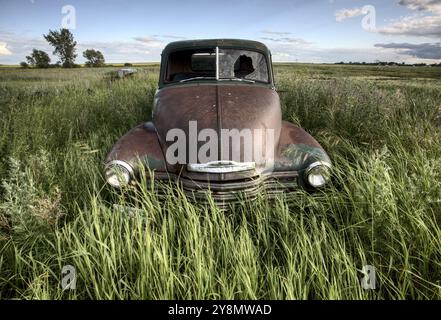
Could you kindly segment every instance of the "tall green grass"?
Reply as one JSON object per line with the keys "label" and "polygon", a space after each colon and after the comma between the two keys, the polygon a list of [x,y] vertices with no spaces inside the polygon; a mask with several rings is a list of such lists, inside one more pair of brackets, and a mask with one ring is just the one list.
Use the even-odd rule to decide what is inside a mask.
{"label": "tall green grass", "polygon": [[[414,79],[382,80],[362,77],[363,67],[356,77],[348,77],[343,71],[324,67],[282,65],[276,68],[277,86],[281,91],[283,118],[302,126],[316,137],[330,154],[334,164],[332,185],[311,195],[302,191],[270,201],[263,197],[222,210],[212,204],[195,204],[185,197],[179,188],[171,186],[164,199],[159,200],[152,186],[144,180],[133,200],[111,191],[105,184],[101,172],[103,159],[115,140],[136,124],[149,119],[158,72],[157,66],[143,67],[133,79],[109,81],[106,74],[110,69],[38,70],[9,70],[0,72],[0,279],[0,298],[59,299],[392,299],[424,299],[441,297],[441,81],[428,79],[415,68]],[[377,290],[364,290],[360,285],[362,265],[374,265],[377,271]],[[77,268],[77,289],[63,291],[61,287],[61,268],[68,264]],[[110,203],[124,204],[127,200],[139,208],[134,215],[113,207]]]}

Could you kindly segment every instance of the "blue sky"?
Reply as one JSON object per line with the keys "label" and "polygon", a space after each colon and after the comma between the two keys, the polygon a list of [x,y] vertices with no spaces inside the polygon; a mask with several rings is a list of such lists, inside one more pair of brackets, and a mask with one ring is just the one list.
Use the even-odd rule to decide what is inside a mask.
{"label": "blue sky", "polygon": [[50,29],[60,29],[67,16],[73,17],[74,24],[68,24],[78,43],[78,62],[84,62],[81,53],[89,47],[103,51],[107,62],[128,62],[159,61],[162,48],[170,41],[185,39],[216,38],[242,38],[263,41],[271,50],[275,61],[322,62],[391,60],[402,62],[441,62],[441,0],[290,0],[235,0],[163,0],[159,1],[113,0],[71,0],[67,1],[47,0],[0,0],[0,64],[19,63],[34,47],[51,53],[51,48],[42,37]]}

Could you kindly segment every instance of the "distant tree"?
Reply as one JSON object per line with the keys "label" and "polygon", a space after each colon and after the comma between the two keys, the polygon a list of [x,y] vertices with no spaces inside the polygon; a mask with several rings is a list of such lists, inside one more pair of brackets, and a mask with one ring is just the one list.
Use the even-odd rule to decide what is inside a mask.
{"label": "distant tree", "polygon": [[29,67],[28,63],[27,63],[23,61],[21,62],[20,63],[20,67],[24,69],[28,68]]}
{"label": "distant tree", "polygon": [[83,57],[87,59],[86,63],[86,66],[91,67],[100,67],[104,66],[105,62],[104,56],[103,55],[100,51],[92,49],[88,49],[83,52]]}
{"label": "distant tree", "polygon": [[124,66],[127,67],[132,67],[133,66],[132,63],[125,63]]}
{"label": "distant tree", "polygon": [[75,47],[78,42],[74,41],[73,34],[67,29],[62,28],[60,31],[55,31],[49,30],[49,34],[43,36],[54,48],[53,54],[58,55],[60,59],[64,68],[70,68],[75,66],[74,60],[77,56],[75,53],[76,49]]}
{"label": "distant tree", "polygon": [[50,59],[47,53],[43,51],[35,49],[34,48],[31,54],[32,55],[26,56],[27,63],[37,68],[48,68],[50,64]]}

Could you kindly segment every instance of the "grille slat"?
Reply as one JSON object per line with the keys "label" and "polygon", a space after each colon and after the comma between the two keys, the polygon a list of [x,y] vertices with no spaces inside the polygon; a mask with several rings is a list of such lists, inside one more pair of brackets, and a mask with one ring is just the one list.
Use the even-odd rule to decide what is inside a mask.
{"label": "grille slat", "polygon": [[[282,193],[295,191],[299,186],[297,173],[290,172],[288,173],[275,173],[264,176],[257,176],[240,180],[226,181],[207,181],[195,180],[180,176],[175,176],[161,177],[160,180],[175,181],[180,184],[186,195],[194,198],[198,201],[206,202],[209,192],[214,202],[219,204],[239,201],[244,199],[251,200],[264,193],[268,198],[270,198]],[[161,188],[158,188],[157,192],[161,194]]]}

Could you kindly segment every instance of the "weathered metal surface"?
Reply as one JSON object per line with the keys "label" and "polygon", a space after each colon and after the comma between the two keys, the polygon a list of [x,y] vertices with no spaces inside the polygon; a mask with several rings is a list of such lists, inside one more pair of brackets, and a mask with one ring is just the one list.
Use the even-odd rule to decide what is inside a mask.
{"label": "weathered metal surface", "polygon": [[106,158],[106,163],[114,160],[118,160],[126,162],[136,170],[139,160],[151,169],[159,171],[166,171],[166,163],[160,146],[157,137],[156,131],[152,123],[144,123],[138,125],[118,140]]}
{"label": "weathered metal surface", "polygon": [[123,78],[125,77],[134,75],[137,71],[136,69],[130,68],[122,68],[117,71],[117,75],[119,78]]}
{"label": "weathered metal surface", "polygon": [[[190,136],[189,127],[189,121],[196,121],[198,131],[207,128],[216,129],[217,135],[221,139],[221,129],[235,129],[239,130],[248,129],[254,133],[255,129],[267,130],[272,128],[276,145],[279,138],[281,125],[281,115],[279,98],[276,92],[268,88],[245,84],[238,85],[224,84],[214,85],[179,86],[165,88],[158,91],[155,99],[156,103],[153,114],[153,121],[158,131],[161,145],[165,151],[172,143],[166,141],[167,132],[174,128],[181,128],[187,135],[186,151],[191,151],[189,141],[198,138]],[[217,160],[232,160],[233,155],[245,161],[244,149],[246,150],[243,138],[239,144],[233,144],[231,140],[222,139],[219,143],[220,147],[224,152],[218,152]],[[185,168],[181,165],[167,165],[170,172],[181,171],[185,172]],[[263,139],[262,149],[263,159],[265,159],[264,151],[266,150],[265,140]],[[198,141],[196,152],[206,141]],[[186,164],[190,162],[191,153],[187,152]],[[264,165],[257,162],[258,167]],[[220,179],[217,175],[212,179]],[[233,180],[237,177],[230,175]],[[254,158],[250,161],[259,160]]]}
{"label": "weathered metal surface", "polygon": [[[109,154],[106,161],[119,160],[128,162],[135,170],[141,159],[141,164],[155,172],[154,177],[157,181],[177,182],[183,189],[185,193],[199,200],[205,199],[208,189],[216,203],[221,203],[238,200],[242,197],[252,198],[262,194],[272,197],[282,192],[291,192],[304,185],[303,172],[311,163],[318,161],[330,162],[329,157],[317,141],[303,129],[281,119],[281,112],[279,96],[273,88],[272,79],[269,85],[209,81],[205,82],[177,83],[161,88],[156,92],[152,121],[137,126],[120,139]],[[190,155],[198,152],[200,148],[207,141],[198,141],[197,136],[202,129],[213,129],[217,134],[219,146],[216,160],[232,160],[232,155],[239,155],[241,161],[246,162],[244,139],[236,144],[229,143],[228,150],[220,132],[224,129],[249,129],[274,130],[274,144],[273,148],[274,164],[272,170],[263,171],[264,163],[254,158],[256,169],[236,172],[223,173],[189,172],[185,164],[168,164],[165,156],[168,147],[174,142],[166,139],[168,131],[176,128],[182,129],[186,137],[186,163],[190,163]],[[269,50],[262,44],[252,41],[223,39],[213,40],[181,41],[169,44],[163,51],[162,69],[169,53],[186,48],[213,47],[217,46],[246,48],[263,52],[267,57],[268,62],[271,62]],[[197,122],[197,130],[190,133],[189,121]],[[264,145],[261,150],[267,150]],[[263,159],[269,155],[265,153]]]}
{"label": "weathered metal surface", "polygon": [[286,121],[283,121],[281,133],[277,151],[276,154],[276,160],[274,170],[277,171],[298,171],[303,170],[310,164],[316,161],[320,161],[331,162],[327,154],[317,141],[309,134],[305,130]]}
{"label": "weathered metal surface", "polygon": [[155,180],[163,182],[154,184],[157,195],[163,195],[167,193],[167,188],[162,185],[169,186],[169,183],[176,184],[176,187],[181,187],[185,194],[191,199],[201,202],[208,202],[208,194],[216,204],[221,205],[226,203],[237,202],[244,199],[254,199],[259,196],[263,195],[268,198],[273,198],[282,193],[286,193],[295,192],[301,184],[298,176],[295,172],[291,172],[289,177],[282,173],[274,173],[270,175],[231,181],[205,181],[195,180],[173,174],[158,176],[155,175]]}

